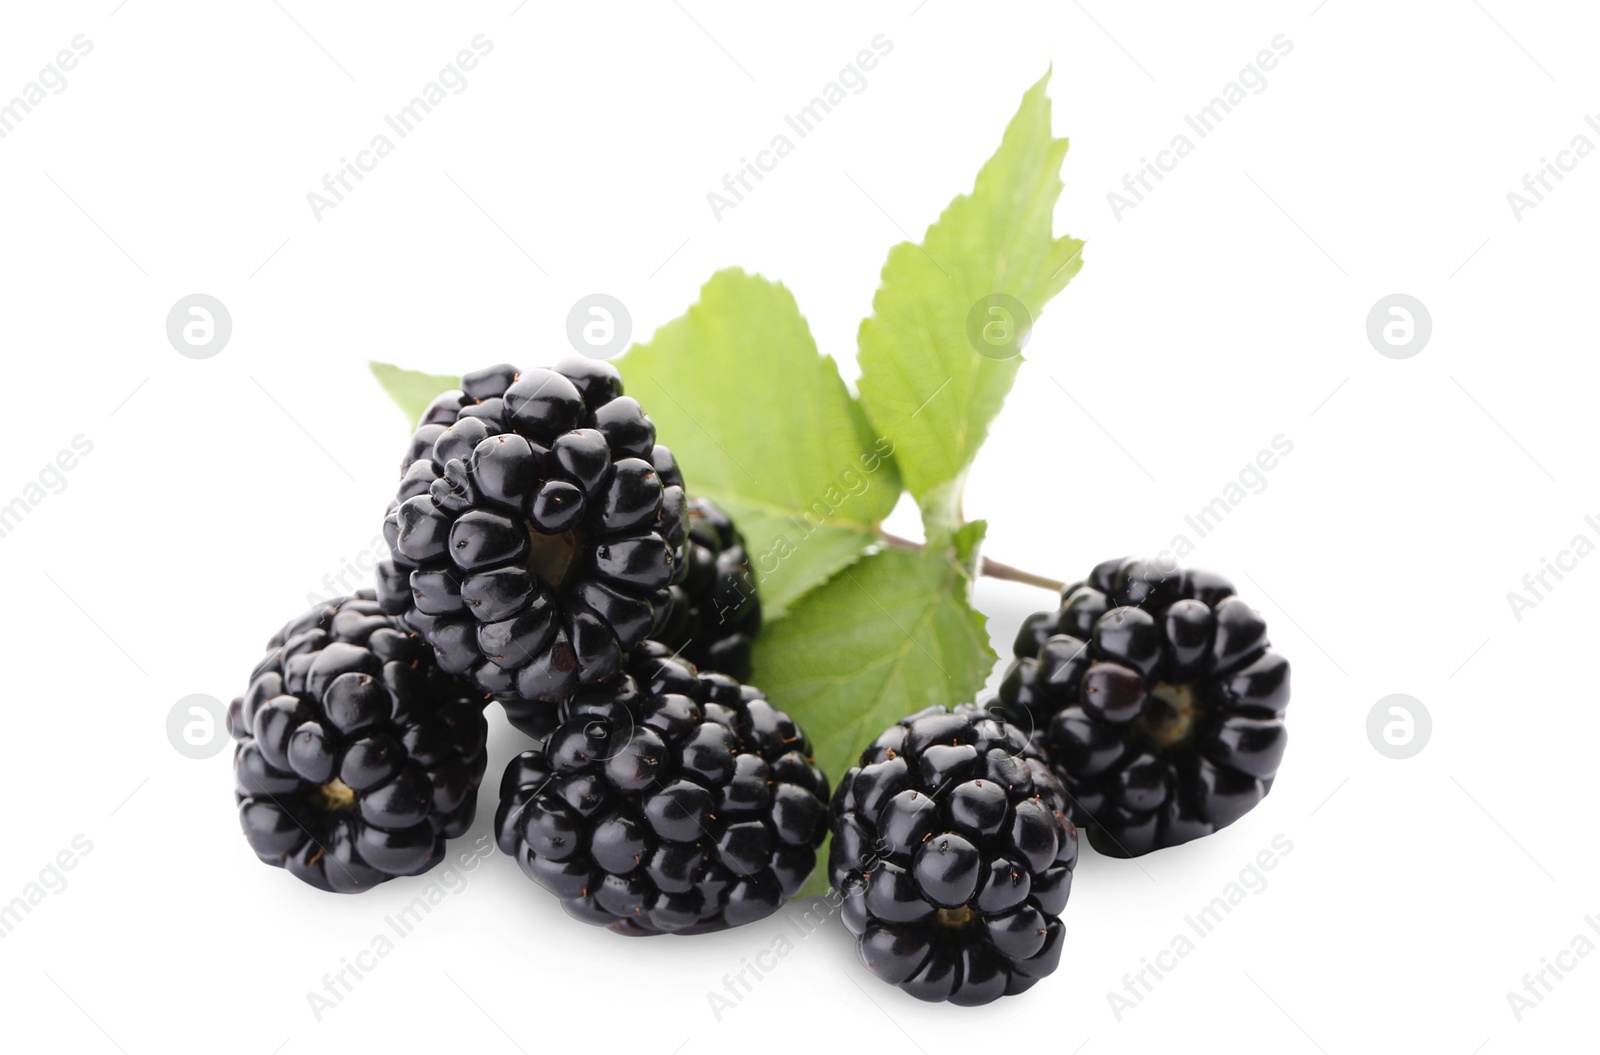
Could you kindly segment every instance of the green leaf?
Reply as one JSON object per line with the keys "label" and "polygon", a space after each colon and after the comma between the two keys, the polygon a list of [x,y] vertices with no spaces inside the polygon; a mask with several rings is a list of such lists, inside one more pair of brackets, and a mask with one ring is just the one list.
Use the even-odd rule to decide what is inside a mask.
{"label": "green leaf", "polygon": [[715,274],[702,288],[699,303],[614,362],[624,375],[628,394],[639,400],[656,424],[659,439],[674,450],[691,493],[711,498],[729,510],[744,535],[766,615],[776,617],[812,588],[855,560],[877,539],[877,525],[893,509],[901,489],[890,446],[879,443],[830,358],[820,354],[792,295],[783,285],[732,268]]}
{"label": "green leaf", "polygon": [[[1063,186],[1059,174],[1069,141],[1052,137],[1047,74],[1026,93],[997,150],[979,172],[971,194],[957,197],[927,231],[921,246],[904,241],[889,252],[871,314],[858,332],[861,402],[876,430],[892,439],[905,484],[921,505],[930,541],[960,527],[963,479],[1011,388],[1021,357],[1014,350],[1003,338],[1023,339],[1046,304],[1081,269],[1081,240],[1053,237],[1052,212]],[[969,340],[969,316],[988,329],[977,341]],[[985,301],[1000,296],[1012,298],[1022,313]]]}
{"label": "green leaf", "polygon": [[972,701],[996,661],[985,627],[986,619],[969,604],[971,579],[959,565],[941,554],[889,549],[870,554],[806,595],[784,619],[764,629],[755,644],[753,683],[802,725],[810,738],[815,760],[835,785],[864,749],[882,731],[903,716],[931,705]]}
{"label": "green leaf", "polygon": [[952,540],[955,558],[968,575],[974,578],[978,575],[982,544],[987,536],[987,520],[976,520],[965,523],[955,532]]}
{"label": "green leaf", "polygon": [[374,376],[382,387],[406,415],[410,424],[415,425],[430,402],[441,393],[458,389],[461,382],[458,376],[433,375],[401,368],[387,363],[373,361],[368,364]]}

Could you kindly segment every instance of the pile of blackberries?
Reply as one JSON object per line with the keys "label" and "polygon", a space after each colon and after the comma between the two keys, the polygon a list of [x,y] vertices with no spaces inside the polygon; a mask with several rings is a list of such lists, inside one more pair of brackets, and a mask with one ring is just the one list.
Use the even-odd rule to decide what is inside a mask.
{"label": "pile of blackberries", "polygon": [[827,873],[866,967],[918,998],[976,1005],[1027,989],[1059,963],[1080,825],[1098,851],[1128,857],[1193,839],[1234,822],[1270,791],[1283,750],[1288,664],[1268,646],[1264,625],[1222,578],[1128,560],[1105,562],[1022,628],[998,698],[982,706],[938,700],[879,734],[831,795],[802,729],[748,680],[762,611],[742,538],[729,515],[704,497],[689,497],[677,462],[611,365],[578,357],[526,373],[506,364],[474,372],[427,407],[407,451],[383,528],[390,551],[371,590],[318,606],[278,631],[230,712],[240,824],[254,853],[320,889],[351,893],[430,869],[472,824],[487,759],[485,707],[499,702],[512,724],[535,742],[505,769],[495,827],[499,846],[575,917],[629,935],[707,933],[763,919],[801,891],[831,830]]}

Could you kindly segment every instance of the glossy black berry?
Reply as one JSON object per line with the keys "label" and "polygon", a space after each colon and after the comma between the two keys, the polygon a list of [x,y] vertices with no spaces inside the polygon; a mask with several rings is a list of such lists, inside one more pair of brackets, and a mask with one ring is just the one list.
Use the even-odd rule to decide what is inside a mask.
{"label": "glossy black berry", "polygon": [[1062,952],[1063,926],[1059,918],[1068,898],[1077,852],[1077,831],[1065,813],[1065,792],[1022,728],[969,704],[951,710],[937,705],[903,719],[879,736],[841,780],[831,803],[830,880],[843,898],[841,916],[856,940],[861,960],[873,974],[923,1000],[975,1005],[1022,992],[1056,968]]}
{"label": "glossy black berry", "polygon": [[559,721],[541,749],[526,751],[505,770],[496,822],[498,845],[575,917],[629,935],[713,932],[764,918],[797,892],[814,868],[817,847],[826,833],[828,781],[810,759],[804,732],[760,693],[724,674],[699,672],[662,644],[648,640],[634,650],[623,676],[583,689],[558,708]]}
{"label": "glossy black berry", "polygon": [[1035,738],[1068,791],[1072,815],[1097,851],[1126,858],[1186,842],[1231,824],[1255,806],[1271,789],[1288,741],[1283,719],[1289,696],[1289,662],[1270,648],[1264,622],[1220,575],[1199,571],[1167,570],[1137,559],[1118,559],[1097,566],[1086,581],[1067,587],[1057,611],[1034,614],[1023,625],[999,694],[1003,705],[1036,729]]}
{"label": "glossy black berry", "polygon": [[574,356],[549,369],[522,371],[505,364],[463,376],[461,390],[440,395],[425,412],[402,464],[401,482],[384,527],[391,555],[378,572],[380,602],[425,637],[445,671],[470,677],[477,687],[539,723],[537,703],[553,704],[620,671],[624,655],[667,617],[674,587],[690,570],[683,556],[687,530],[682,480],[670,452],[654,443],[654,428],[609,364]]}
{"label": "glossy black berry", "polygon": [[314,607],[274,636],[245,693],[229,706],[228,728],[235,741],[236,798],[243,832],[258,857],[321,889],[354,894],[392,878],[426,871],[442,859],[446,839],[462,835],[471,824],[486,763],[483,703],[467,686],[439,669],[428,646],[381,609],[371,592]]}
{"label": "glossy black berry", "polygon": [[695,498],[688,502],[689,538],[685,553],[687,570],[682,582],[669,587],[670,604],[656,637],[703,670],[718,671],[743,681],[751,676],[751,647],[761,625],[761,606],[744,541],[729,515],[709,499]]}

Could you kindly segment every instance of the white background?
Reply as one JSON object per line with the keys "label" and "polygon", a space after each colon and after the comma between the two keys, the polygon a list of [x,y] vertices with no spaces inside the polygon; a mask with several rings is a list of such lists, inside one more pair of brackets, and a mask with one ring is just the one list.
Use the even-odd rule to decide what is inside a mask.
{"label": "white background", "polygon": [[[19,895],[80,834],[93,848],[0,944],[0,1016],[11,1051],[547,1050],[555,1042],[639,1053],[912,1049],[964,1053],[994,1042],[1062,1053],[1181,1050],[1538,1052],[1591,1049],[1600,957],[1589,956],[1518,1023],[1506,998],[1600,913],[1593,832],[1597,556],[1583,560],[1518,621],[1505,597],[1600,514],[1593,469],[1594,239],[1600,160],[1588,158],[1520,221],[1505,197],[1600,114],[1593,12],[1580,5],[1461,0],[1299,3],[735,5],[693,0],[608,5],[209,3],[98,0],[95,5],[9,5],[0,34],[0,100],[21,88],[79,33],[94,49],[0,144],[0,279],[8,429],[0,504],[11,501],[80,433],[94,449],[1,543],[6,671],[0,902]],[[407,426],[364,373],[369,357],[452,373],[508,358],[531,366],[564,355],[567,308],[596,290],[622,298],[641,337],[685,309],[711,271],[734,263],[786,281],[847,376],[884,253],[967,187],[1025,89],[1053,63],[1056,130],[1072,138],[1056,230],[1088,238],[1085,269],[1038,323],[1009,408],[974,470],[966,508],[989,519],[992,556],[1067,579],[1122,551],[1159,551],[1279,433],[1294,449],[1188,560],[1234,575],[1296,666],[1290,753],[1272,796],[1223,834],[1131,863],[1083,854],[1061,969],[1026,996],[974,1010],[920,1004],[867,977],[837,922],[803,941],[719,1023],[705,996],[788,930],[782,917],[719,936],[629,942],[572,921],[497,851],[319,1023],[305,997],[365,947],[423,880],[332,898],[258,864],[236,832],[228,751],[197,762],[173,750],[164,723],[180,697],[236,695],[267,636],[373,544]],[[744,202],[715,220],[705,197],[880,33],[893,52]],[[315,220],[305,198],[480,33],[494,51],[344,202]],[[1138,207],[1115,216],[1106,197],[1281,33],[1294,50]],[[1107,999],[1281,833],[1294,845],[1259,888],[1119,1022]],[[164,335],[169,307],[200,291],[232,310],[232,341],[211,360],[181,358]],[[1389,693],[1417,696],[1433,716],[1433,739],[1411,760],[1386,759],[1368,742],[1367,713]],[[1396,291],[1428,305],[1434,336],[1414,359],[1380,357],[1364,334],[1369,308]],[[1043,592],[985,581],[977,593],[1000,651]],[[494,713],[490,771],[474,839],[489,832],[497,776],[520,742]]]}

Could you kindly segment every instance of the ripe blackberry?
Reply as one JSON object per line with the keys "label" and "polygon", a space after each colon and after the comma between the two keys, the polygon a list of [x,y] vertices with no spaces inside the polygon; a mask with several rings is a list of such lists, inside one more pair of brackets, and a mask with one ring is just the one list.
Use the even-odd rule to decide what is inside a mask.
{"label": "ripe blackberry", "polygon": [[[703,671],[723,673],[743,682],[751,676],[751,648],[762,623],[760,602],[744,546],[744,540],[728,514],[709,499],[690,498],[687,505],[688,532],[684,560],[687,569],[682,581],[669,587],[669,601],[653,638]],[[559,723],[558,709],[545,702],[508,699],[501,700],[511,724],[536,740],[545,740]]]}
{"label": "ripe blackberry", "polygon": [[672,648],[681,648],[680,655],[704,670],[721,672],[743,682],[751,677],[751,647],[761,624],[761,607],[743,539],[729,515],[709,499],[691,498],[688,504],[689,539],[685,554],[687,571],[683,581],[670,587],[671,605],[655,638]]}
{"label": "ripe blackberry", "polygon": [[461,391],[442,394],[425,412],[402,465],[401,485],[384,524],[392,558],[379,567],[379,599],[428,640],[446,672],[469,675],[481,690],[502,700],[556,702],[621,670],[624,653],[648,635],[671,603],[668,587],[684,575],[685,503],[681,475],[669,450],[655,443],[655,427],[624,389],[616,369],[601,361],[572,356],[548,370],[521,371],[505,364],[464,375]]}
{"label": "ripe blackberry", "polygon": [[1098,564],[1086,581],[1067,587],[1059,610],[1031,615],[1020,632],[999,694],[1003,704],[1033,721],[1037,738],[1070,797],[1073,816],[1098,852],[1126,858],[1186,842],[1234,823],[1270,791],[1286,747],[1284,712],[1290,695],[1287,659],[1270,649],[1265,624],[1222,577],[1203,571],[1163,570],[1141,560],[1121,559]]}
{"label": "ripe blackberry", "polygon": [[560,709],[557,704],[546,701],[498,697],[500,702],[511,725],[535,741],[544,742],[561,722]]}
{"label": "ripe blackberry", "polygon": [[922,1000],[976,1005],[1025,991],[1058,966],[1063,940],[1062,913],[1069,895],[1077,851],[1077,831],[1065,814],[1065,793],[1021,728],[967,704],[951,710],[936,705],[902,719],[878,737],[840,781],[831,806],[830,880],[843,897],[841,917],[857,940],[860,959],[876,976]]}
{"label": "ripe blackberry", "polygon": [[522,753],[505,771],[496,823],[498,844],[529,876],[559,898],[571,916],[628,935],[704,933],[740,925],[768,916],[799,890],[815,865],[816,849],[825,834],[827,780],[810,759],[808,741],[795,723],[754,688],[717,673],[702,674],[658,643],[648,641],[634,651],[624,677],[583,689],[560,707],[562,722],[542,748]]}
{"label": "ripe blackberry", "polygon": [[258,857],[321,889],[354,894],[396,876],[420,874],[442,860],[445,841],[469,829],[486,763],[483,702],[436,666],[427,646],[381,611],[371,591],[314,607],[276,633],[246,692],[229,706],[227,725],[235,741],[236,796],[243,832]]}

